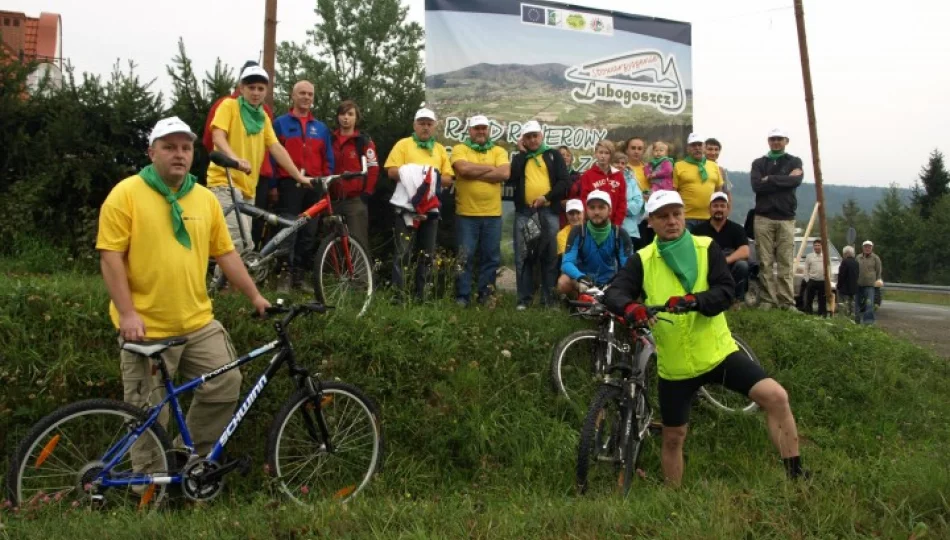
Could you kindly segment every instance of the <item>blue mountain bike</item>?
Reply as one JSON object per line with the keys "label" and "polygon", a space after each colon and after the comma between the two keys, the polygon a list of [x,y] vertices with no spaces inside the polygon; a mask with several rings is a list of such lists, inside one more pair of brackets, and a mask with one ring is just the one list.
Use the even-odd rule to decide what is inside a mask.
{"label": "blue mountain bike", "polygon": [[[124,342],[122,349],[138,354],[159,374],[166,394],[158,405],[144,409],[116,400],[92,399],[66,405],[39,421],[22,441],[10,463],[7,479],[7,495],[14,506],[26,507],[52,503],[104,507],[133,506],[152,508],[163,502],[168,486],[178,486],[188,500],[209,500],[221,493],[225,475],[238,469],[246,473],[251,466],[248,458],[225,459],[224,448],[251,408],[283,365],[298,387],[274,417],[267,440],[267,468],[282,492],[300,504],[331,498],[348,501],[365,487],[382,464],[383,439],[376,405],[357,388],[347,384],[322,381],[298,364],[286,327],[299,315],[325,312],[327,307],[315,303],[286,306],[279,302],[267,312],[283,316],[273,324],[278,338],[226,365],[176,387],[172,381],[161,353],[187,341],[183,338],[141,343]],[[276,350],[267,367],[245,397],[208,456],[197,455],[178,399],[214,378]],[[181,448],[174,447],[159,418],[164,407],[168,406],[180,432]]]}

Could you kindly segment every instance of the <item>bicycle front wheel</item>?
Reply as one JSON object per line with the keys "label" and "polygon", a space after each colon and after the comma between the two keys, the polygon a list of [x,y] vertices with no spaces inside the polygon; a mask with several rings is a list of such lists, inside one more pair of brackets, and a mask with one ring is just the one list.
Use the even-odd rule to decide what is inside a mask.
{"label": "bicycle front wheel", "polygon": [[[730,413],[738,413],[749,414],[758,410],[758,405],[747,397],[727,389],[721,385],[705,385],[699,390],[705,404],[714,409]],[[746,354],[754,362],[761,365],[761,363],[754,353],[749,345],[733,333],[732,336],[740,350]]]}
{"label": "bicycle front wheel", "polygon": [[[319,410],[305,389],[298,390],[285,404],[275,418],[268,440],[268,466],[283,492],[298,504],[307,505],[319,500],[330,498],[345,502],[361,491],[381,467],[384,449],[381,428],[375,404],[354,386],[341,383],[323,383],[322,393],[319,397]],[[324,438],[320,429],[318,414],[323,416],[330,440]]]}
{"label": "bicycle front wheel", "polygon": [[[151,508],[160,504],[166,494],[166,486],[156,484],[132,486],[102,487],[96,481],[113,452],[127,440],[133,427],[145,422],[147,416],[143,410],[126,403],[108,399],[92,399],[71,404],[55,411],[36,424],[21,443],[10,463],[7,479],[7,495],[15,506],[31,507],[52,504],[74,505],[93,504],[107,508],[128,507]],[[121,457],[105,478],[115,480],[169,474],[168,452],[172,445],[164,429],[159,424],[152,424],[136,441],[129,452]]]}
{"label": "bicycle front wheel", "polygon": [[575,331],[562,339],[555,347],[552,354],[550,369],[552,386],[554,391],[569,400],[582,404],[589,404],[603,375],[602,371],[603,357],[597,354],[603,350],[599,340],[600,331],[591,329]]}
{"label": "bicycle front wheel", "polygon": [[359,316],[365,314],[371,302],[374,291],[372,264],[364,248],[351,236],[344,237],[338,234],[331,234],[321,243],[316,255],[314,269],[314,290],[316,298],[319,302],[341,309],[357,310]]}
{"label": "bicycle front wheel", "polygon": [[[576,485],[578,493],[585,494],[591,485],[604,486],[613,485],[622,462],[622,443],[623,427],[621,403],[621,389],[617,386],[603,384],[592,401],[581,430],[576,469]],[[601,463],[607,463],[609,467],[597,466]]]}

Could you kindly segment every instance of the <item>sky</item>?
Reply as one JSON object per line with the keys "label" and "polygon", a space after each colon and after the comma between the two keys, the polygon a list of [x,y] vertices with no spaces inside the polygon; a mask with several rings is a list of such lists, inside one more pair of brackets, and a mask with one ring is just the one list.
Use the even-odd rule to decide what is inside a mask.
{"label": "sky", "polygon": [[[950,4],[931,0],[904,0],[898,4],[857,0],[804,0],[824,183],[872,186],[911,186],[934,147],[950,152],[950,131],[945,127],[950,119],[950,38],[946,37],[945,21],[950,17]],[[789,151],[806,162],[806,180],[811,179],[813,170],[792,0],[732,0],[723,3],[704,0],[574,0],[572,4],[690,22],[693,26],[692,51],[695,131],[705,137],[717,137],[723,144],[722,165],[732,170],[748,170],[750,162],[767,151],[766,136],[771,127],[782,127],[790,133]],[[164,69],[176,52],[177,40],[182,37],[199,73],[212,68],[218,56],[233,67],[259,57],[262,48],[264,0],[166,0],[150,3],[119,0],[0,0],[0,9],[36,15],[42,10],[63,15],[63,53],[79,72],[108,73],[116,60],[134,60],[143,79],[156,79],[156,87],[166,91],[172,86]],[[315,0],[278,0],[278,41],[304,42],[316,21]],[[409,7],[409,19],[424,23],[424,0],[403,0]]]}

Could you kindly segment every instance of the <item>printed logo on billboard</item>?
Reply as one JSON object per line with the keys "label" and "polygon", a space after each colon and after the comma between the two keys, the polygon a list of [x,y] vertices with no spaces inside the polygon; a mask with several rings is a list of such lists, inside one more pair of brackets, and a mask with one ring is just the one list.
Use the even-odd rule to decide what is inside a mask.
{"label": "printed logo on billboard", "polygon": [[571,94],[575,102],[586,104],[601,102],[617,102],[627,109],[636,106],[651,106],[668,115],[676,115],[684,111],[686,104],[686,97],[673,54],[665,57],[657,50],[639,50],[597,60],[568,68],[565,72],[565,78],[569,81],[582,84],[583,88],[575,88]]}

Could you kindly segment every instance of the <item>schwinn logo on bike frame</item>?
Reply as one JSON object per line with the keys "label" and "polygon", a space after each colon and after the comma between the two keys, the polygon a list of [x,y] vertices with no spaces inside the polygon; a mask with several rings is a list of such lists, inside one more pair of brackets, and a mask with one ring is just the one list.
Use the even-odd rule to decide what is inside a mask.
{"label": "schwinn logo on bike frame", "polygon": [[279,341],[275,340],[259,348],[252,351],[244,358],[238,358],[238,359],[202,376],[203,381],[213,378],[235,367],[246,359],[253,359],[273,349],[279,345]]}
{"label": "schwinn logo on bike frame", "polygon": [[218,443],[221,447],[225,446],[230,437],[237,428],[244,417],[266,385],[268,379],[266,375],[262,375],[256,385],[252,388],[244,402],[223,432]]}

